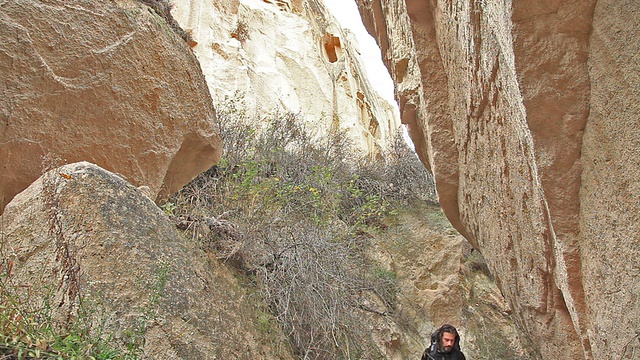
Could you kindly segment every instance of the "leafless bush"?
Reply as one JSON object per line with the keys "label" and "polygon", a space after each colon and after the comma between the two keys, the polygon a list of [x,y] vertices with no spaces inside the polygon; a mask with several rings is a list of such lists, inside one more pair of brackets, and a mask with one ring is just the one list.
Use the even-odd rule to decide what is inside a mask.
{"label": "leafless bush", "polygon": [[373,355],[377,350],[370,340],[359,310],[365,307],[365,298],[377,296],[373,290],[376,286],[365,274],[370,271],[371,265],[353,237],[344,235],[344,228],[318,227],[315,222],[302,220],[297,222],[284,222],[273,225],[261,224],[265,227],[257,231],[258,235],[249,245],[253,249],[246,252],[256,255],[254,261],[256,278],[261,285],[264,297],[284,330],[290,337],[301,358],[335,359],[353,357],[355,353]]}
{"label": "leafless bush", "polygon": [[435,184],[433,176],[422,163],[414,152],[409,148],[404,139],[402,132],[398,131],[395,135],[391,146],[384,156],[384,168],[381,172],[384,176],[384,181],[387,187],[385,191],[387,194],[397,200],[416,198],[426,200],[437,204],[437,198],[435,190]]}
{"label": "leafless bush", "polygon": [[231,34],[231,36],[241,42],[243,42],[249,39],[250,32],[247,23],[239,19],[234,30]]}
{"label": "leafless bush", "polygon": [[195,42],[191,35],[191,32],[184,30],[174,18],[171,12],[173,5],[169,0],[137,0],[146,5],[151,9],[158,15],[166,21],[167,25],[187,43],[191,46],[195,46]]}
{"label": "leafless bush", "polygon": [[[224,159],[184,188],[172,199],[171,216],[196,219],[199,226],[182,225],[208,251],[213,251],[225,259],[229,251],[242,257],[237,266],[253,279],[283,330],[288,334],[301,359],[379,358],[378,350],[372,339],[366,320],[371,316],[393,316],[395,311],[396,282],[394,273],[382,267],[369,257],[366,249],[370,248],[368,232],[382,224],[381,219],[393,212],[390,200],[413,195],[427,186],[404,189],[405,184],[394,178],[398,173],[406,177],[411,176],[414,164],[398,155],[396,160],[381,164],[354,157],[350,142],[342,134],[333,134],[322,144],[313,143],[296,114],[281,112],[259,121],[245,113],[241,98],[227,99],[217,110],[221,136],[224,143]],[[230,240],[232,244],[241,244],[241,248],[229,247]],[[394,169],[400,163],[405,169]]]}

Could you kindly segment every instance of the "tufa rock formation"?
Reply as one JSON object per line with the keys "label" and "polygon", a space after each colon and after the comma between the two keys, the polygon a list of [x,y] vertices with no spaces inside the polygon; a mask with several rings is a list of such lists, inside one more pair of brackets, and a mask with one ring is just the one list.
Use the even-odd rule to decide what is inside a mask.
{"label": "tufa rock formation", "polygon": [[140,347],[142,359],[226,359],[247,357],[261,359],[294,359],[284,337],[275,327],[267,333],[256,319],[265,317],[268,311],[252,293],[244,289],[230,271],[213,257],[198,248],[195,243],[181,236],[164,212],[138,189],[118,176],[90,163],[82,162],[68,165],[49,171],[13,199],[2,216],[3,260],[13,265],[4,281],[3,291],[12,291],[11,298],[19,303],[30,304],[35,312],[41,314],[48,308],[54,325],[61,329],[80,326],[92,336],[104,336],[109,345],[124,352],[128,348]]}
{"label": "tufa rock formation", "polygon": [[321,0],[295,1],[237,1],[202,1],[180,1],[174,1],[173,15],[183,27],[189,31],[197,44],[193,49],[200,62],[208,82],[214,103],[219,104],[228,98],[245,103],[250,114],[255,113],[257,118],[276,111],[287,111],[300,114],[308,130],[318,139],[324,139],[329,133],[339,131],[346,134],[362,152],[375,157],[382,149],[387,147],[401,126],[396,107],[390,104],[371,88],[357,50],[357,42],[353,34],[340,28]]}
{"label": "tufa rock formation", "polygon": [[481,1],[357,0],[365,24],[380,44],[385,61],[396,83],[402,121],[407,124],[420,157],[435,175],[440,202],[450,221],[484,256],[520,326],[537,345],[544,359],[557,359],[560,353],[575,358],[631,358],[640,351],[638,336],[640,330],[639,233],[640,190],[635,186],[640,170],[638,151],[640,100],[640,62],[637,55],[640,45],[640,3],[632,1]]}
{"label": "tufa rock formation", "polygon": [[167,24],[166,20],[147,6],[132,0],[109,2],[81,0],[43,2],[27,0],[0,3],[0,6],[0,60],[0,118],[0,212],[11,199],[41,175],[43,166],[47,168],[65,163],[86,160],[120,174],[136,185],[148,186],[153,197],[170,194],[217,161],[219,157],[220,141],[214,129],[215,113],[206,83],[196,58],[187,45]]}

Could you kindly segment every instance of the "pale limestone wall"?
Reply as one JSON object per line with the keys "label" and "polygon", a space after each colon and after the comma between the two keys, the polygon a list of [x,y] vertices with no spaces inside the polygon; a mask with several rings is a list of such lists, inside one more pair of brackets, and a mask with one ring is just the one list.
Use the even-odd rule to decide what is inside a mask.
{"label": "pale limestone wall", "polygon": [[423,162],[433,170],[442,207],[454,226],[484,255],[522,329],[534,340],[544,358],[555,359],[562,353],[574,358],[637,357],[637,325],[640,314],[637,282],[639,254],[637,230],[638,190],[636,184],[638,168],[638,59],[639,4],[635,2],[593,1],[401,1],[357,0],[369,31],[377,37],[387,64],[396,83],[403,122],[408,123]]}
{"label": "pale limestone wall", "polygon": [[[220,103],[223,98],[242,94],[251,114],[268,115],[278,109],[301,114],[307,128],[322,140],[330,130],[344,131],[362,152],[374,156],[388,144],[393,134],[401,127],[396,108],[380,97],[378,93],[372,90],[357,53],[357,42],[352,34],[340,28],[320,0],[297,2],[250,0],[227,1],[177,0],[172,12],[183,28],[191,30],[197,44],[194,48],[208,82],[214,103]],[[238,34],[238,24],[242,24],[243,32]]]}

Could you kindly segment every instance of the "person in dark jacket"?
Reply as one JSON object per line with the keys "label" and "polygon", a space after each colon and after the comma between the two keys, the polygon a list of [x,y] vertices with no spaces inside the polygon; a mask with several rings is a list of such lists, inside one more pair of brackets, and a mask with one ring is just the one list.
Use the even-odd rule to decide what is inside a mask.
{"label": "person in dark jacket", "polygon": [[459,347],[460,337],[455,327],[448,324],[444,324],[431,335],[431,344],[423,353],[421,360],[467,360]]}

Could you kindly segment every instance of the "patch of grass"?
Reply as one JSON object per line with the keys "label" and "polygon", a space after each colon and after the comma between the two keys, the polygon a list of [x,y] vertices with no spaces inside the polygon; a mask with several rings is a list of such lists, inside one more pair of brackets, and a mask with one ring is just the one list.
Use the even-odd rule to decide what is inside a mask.
{"label": "patch of grass", "polygon": [[[145,315],[122,331],[122,335],[117,340],[105,327],[105,322],[108,317],[100,300],[81,296],[76,313],[68,324],[62,326],[54,319],[53,291],[44,291],[44,296],[19,293],[10,285],[13,263],[3,258],[0,267],[0,359],[88,359],[134,360],[138,358],[144,344],[147,324],[155,318],[157,305],[162,296],[169,272],[168,266],[160,266],[151,289],[150,307],[145,310]],[[34,297],[41,300],[34,302]]]}
{"label": "patch of grass", "polygon": [[378,268],[373,269],[373,276],[377,278],[382,279],[386,282],[390,282],[391,283],[396,281],[397,277],[396,273],[390,270],[380,267],[376,267]]}
{"label": "patch of grass", "polygon": [[52,309],[50,305],[46,300],[42,306],[38,307],[33,306],[33,299],[25,298],[13,292],[7,285],[7,280],[10,275],[10,263],[5,261],[1,267],[0,286],[0,358],[5,359],[120,359],[124,360],[137,359],[137,351],[124,352],[112,346],[113,340],[109,336],[102,337],[101,328],[96,333],[89,325],[89,312],[96,309],[83,306],[78,309],[79,316],[67,329],[56,327],[51,315]]}
{"label": "patch of grass", "polygon": [[274,324],[273,325],[274,320],[272,315],[268,313],[260,313],[257,319],[259,330],[262,334],[267,335],[271,334],[273,332]]}

